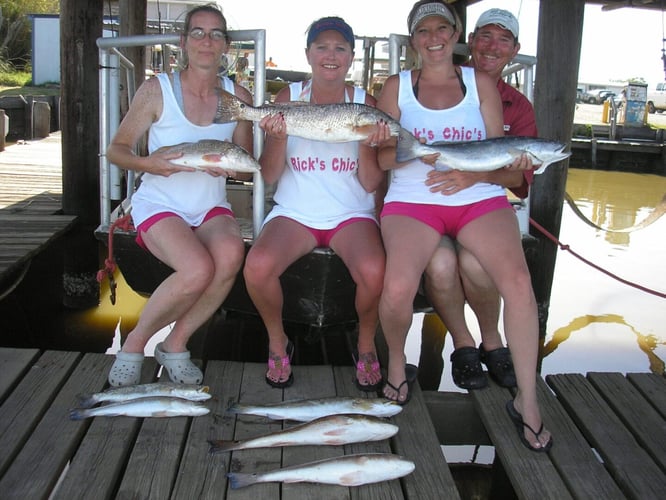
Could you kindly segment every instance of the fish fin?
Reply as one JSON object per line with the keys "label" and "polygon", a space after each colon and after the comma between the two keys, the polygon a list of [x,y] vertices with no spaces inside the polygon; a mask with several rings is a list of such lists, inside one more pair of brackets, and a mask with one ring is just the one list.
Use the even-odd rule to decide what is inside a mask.
{"label": "fish fin", "polygon": [[363,484],[367,482],[367,479],[362,471],[355,471],[344,475],[340,476],[340,484],[344,486],[355,486]]}
{"label": "fish fin", "polygon": [[241,405],[237,402],[232,402],[228,407],[226,411],[229,413],[235,413],[233,414],[241,413],[242,411]]}
{"label": "fish fin", "polygon": [[257,483],[257,479],[256,474],[238,473],[231,472],[226,474],[229,480],[231,489],[236,489],[248,486]]}
{"label": "fish fin", "polygon": [[90,408],[94,406],[97,402],[92,394],[88,393],[81,393],[76,396],[78,403],[79,408]]}
{"label": "fish fin", "polygon": [[238,115],[238,108],[245,104],[234,95],[221,88],[217,87],[216,91],[218,95],[218,101],[216,114],[213,120],[213,123],[217,124],[234,122],[239,120]]}
{"label": "fish fin", "polygon": [[211,445],[209,449],[209,454],[214,454],[222,452],[229,451],[236,449],[240,441],[230,440],[208,440],[209,444]]}
{"label": "fish fin", "polygon": [[210,154],[206,154],[202,155],[202,159],[207,162],[214,163],[220,162],[222,158],[222,155],[218,153],[208,153]]}

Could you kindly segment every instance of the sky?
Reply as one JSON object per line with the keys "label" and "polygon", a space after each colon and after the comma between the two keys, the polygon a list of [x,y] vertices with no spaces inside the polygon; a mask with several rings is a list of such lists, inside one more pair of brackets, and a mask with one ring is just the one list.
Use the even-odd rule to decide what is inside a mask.
{"label": "sky", "polygon": [[[353,0],[280,2],[273,0],[221,0],[217,2],[222,8],[231,29],[266,29],[266,56],[272,58],[282,69],[309,70],[304,53],[306,29],[311,22],[323,16],[339,15],[349,23],[357,36],[372,36],[387,37],[390,33],[407,34],[406,19],[413,2],[408,0]],[[600,5],[586,5],[578,82],[607,84],[641,76],[651,87],[664,80],[663,63],[661,59],[664,34],[664,15],[660,12],[625,8],[603,13]],[[484,0],[469,7],[467,25],[470,32],[480,14],[488,8],[499,7],[509,10],[518,17],[520,24],[521,54],[536,56],[539,0]]]}

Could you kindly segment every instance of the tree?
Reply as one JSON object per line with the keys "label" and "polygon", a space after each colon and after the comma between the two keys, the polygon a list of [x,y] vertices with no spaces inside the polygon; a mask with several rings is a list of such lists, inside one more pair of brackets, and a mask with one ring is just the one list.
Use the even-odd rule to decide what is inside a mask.
{"label": "tree", "polygon": [[31,26],[29,14],[57,14],[59,10],[59,0],[1,0],[0,5],[0,63],[8,64],[17,69],[24,69],[30,64],[31,36]]}

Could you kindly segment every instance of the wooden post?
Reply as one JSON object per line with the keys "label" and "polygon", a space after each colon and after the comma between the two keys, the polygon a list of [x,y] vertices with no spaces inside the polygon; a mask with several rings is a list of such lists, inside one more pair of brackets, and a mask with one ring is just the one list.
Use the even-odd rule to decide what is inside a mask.
{"label": "wooden post", "polygon": [[67,239],[63,280],[65,305],[76,308],[96,306],[99,301],[99,288],[96,278],[96,272],[99,268],[98,244],[93,231],[99,223],[99,130],[98,51],[96,39],[102,35],[103,2],[90,2],[86,0],[60,0],[61,113],[62,147],[63,210],[65,214],[78,216],[78,223]]}
{"label": "wooden post", "polygon": [[5,125],[5,119],[6,117],[4,109],[0,109],[0,152],[4,151],[5,147],[5,137],[7,133],[7,131]]}
{"label": "wooden post", "polygon": [[[144,35],[146,31],[147,5],[147,0],[119,0],[119,17],[120,21],[119,32],[120,36]],[[121,49],[124,54],[134,65],[134,73],[135,89],[139,87],[145,79],[145,47],[129,47]],[[126,97],[127,90],[123,86],[124,99],[122,99],[122,107],[128,104]],[[124,108],[120,110],[123,116],[128,109]]]}
{"label": "wooden post", "polygon": [[[581,0],[563,0],[556,2],[540,2],[537,60],[535,80],[535,107],[537,125],[540,137],[558,140],[570,144],[573,130],[573,123],[580,56],[585,2]],[[544,173],[535,177],[530,206],[531,217],[555,237],[559,236],[564,195],[566,187],[568,159],[548,168]],[[532,269],[532,279],[539,310],[540,336],[545,336],[551,290],[558,246],[532,226],[529,232],[537,238],[538,269]]]}

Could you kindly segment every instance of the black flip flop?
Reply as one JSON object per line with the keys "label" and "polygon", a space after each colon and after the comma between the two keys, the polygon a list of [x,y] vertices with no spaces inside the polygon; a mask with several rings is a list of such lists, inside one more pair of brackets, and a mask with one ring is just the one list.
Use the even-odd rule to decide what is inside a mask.
{"label": "black flip flop", "polygon": [[384,396],[385,398],[395,402],[402,406],[407,404],[411,400],[413,383],[416,381],[418,373],[418,369],[415,365],[411,364],[406,364],[405,369],[405,380],[396,387],[387,380],[385,385],[387,385],[399,394],[401,389],[403,385],[407,384],[408,388],[408,392],[405,400],[401,401],[397,399],[387,398],[389,397]]}
{"label": "black flip flop", "polygon": [[553,442],[552,435],[546,444],[538,448],[533,447],[530,443],[524,436],[524,428],[526,428],[538,439],[543,431],[544,426],[542,422],[538,432],[534,431],[523,419],[521,414],[516,410],[512,399],[506,402],[506,410],[515,426],[519,437],[522,444],[530,450],[534,452],[547,452],[552,448]]}

